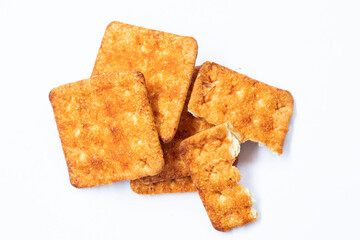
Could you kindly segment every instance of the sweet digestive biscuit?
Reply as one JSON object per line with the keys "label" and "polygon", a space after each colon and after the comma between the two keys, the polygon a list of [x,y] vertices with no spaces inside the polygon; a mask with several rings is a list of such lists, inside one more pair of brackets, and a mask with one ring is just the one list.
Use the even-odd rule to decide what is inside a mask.
{"label": "sweet digestive biscuit", "polygon": [[168,143],[161,143],[162,147],[164,156],[165,163],[164,168],[160,173],[154,176],[145,177],[138,180],[148,184],[156,182],[185,177],[190,175],[189,171],[185,164],[181,159],[179,153],[179,146],[181,141],[197,133],[207,129],[213,126],[202,119],[193,117],[187,110],[187,106],[190,96],[193,84],[200,68],[201,67],[195,67],[185,104],[180,120],[179,126],[176,134],[172,141]]}
{"label": "sweet digestive biscuit", "polygon": [[134,180],[130,182],[131,189],[137,194],[150,195],[156,194],[175,193],[189,192],[193,192],[197,191],[192,181],[190,176],[186,177],[180,178],[174,179],[158,182],[146,184],[139,180]]}
{"label": "sweet digestive biscuit", "polygon": [[53,109],[69,173],[71,184],[76,187],[91,187],[104,184],[108,184],[123,180],[128,180],[159,173],[162,169],[164,164],[161,147],[148,98],[143,75],[138,72],[119,72],[109,75],[102,75],[55,88],[50,92],[49,96]]}
{"label": "sweet digestive biscuit", "polygon": [[242,143],[248,140],[255,141],[268,146],[271,151],[281,154],[283,150],[283,146],[286,135],[288,131],[288,127],[293,111],[293,99],[291,94],[287,91],[276,88],[250,78],[244,75],[231,70],[215,63],[205,62],[202,66],[195,82],[188,108],[195,116],[203,117],[210,123],[217,125],[227,122],[231,122],[235,130],[239,135]]}
{"label": "sweet digestive biscuit", "polygon": [[136,70],[144,74],[150,102],[154,115],[156,126],[162,141],[166,143],[172,140],[176,132],[187,93],[197,54],[197,43],[195,39],[191,37],[186,37],[177,35],[130,25],[119,22],[111,22],[107,28],[101,44],[93,71],[92,76],[105,73],[109,73],[118,71],[122,69],[129,70]]}
{"label": "sweet digestive biscuit", "polygon": [[236,167],[232,166],[234,161],[240,150],[240,144],[234,133],[231,132],[231,124],[225,123],[204,131],[184,140],[180,146],[180,153],[182,158],[189,168],[193,182],[195,185],[205,208],[214,228],[220,231],[227,231],[235,227],[241,226],[256,220],[257,216],[257,211],[252,208],[253,200],[252,195],[248,189],[236,183],[240,180],[241,176]]}

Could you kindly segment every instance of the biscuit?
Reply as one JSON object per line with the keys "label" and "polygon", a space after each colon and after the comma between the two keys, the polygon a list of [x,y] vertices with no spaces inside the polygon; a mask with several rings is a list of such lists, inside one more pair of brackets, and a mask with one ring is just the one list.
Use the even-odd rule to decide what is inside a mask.
{"label": "biscuit", "polygon": [[252,208],[253,200],[252,195],[248,189],[236,183],[240,180],[241,176],[237,168],[232,165],[240,151],[240,143],[236,136],[231,130],[231,124],[225,123],[204,131],[184,140],[180,146],[180,153],[182,158],[189,168],[193,182],[195,185],[205,208],[214,228],[220,231],[227,231],[235,227],[241,226],[256,220],[257,216],[257,211]]}
{"label": "biscuit", "polygon": [[231,70],[215,63],[205,62],[202,66],[195,82],[189,103],[188,109],[193,115],[205,118],[210,123],[218,125],[229,121],[233,126],[235,131],[239,134],[242,143],[248,140],[258,142],[265,145],[272,151],[281,154],[283,150],[283,146],[286,135],[288,131],[288,127],[293,111],[293,99],[290,92],[276,88],[250,78],[244,75]]}
{"label": "biscuit", "polygon": [[160,141],[156,129],[150,105],[148,99],[143,75],[138,72],[119,72],[109,75],[103,75],[57,87],[50,91],[49,98],[52,105],[69,173],[71,184],[76,187],[90,187],[157,174],[162,170],[164,163]]}
{"label": "biscuit", "polygon": [[192,89],[193,84],[198,73],[200,67],[196,67],[194,71],[183,111],[181,116],[179,125],[178,130],[175,136],[171,142],[167,143],[161,143],[162,147],[164,156],[165,164],[164,169],[158,174],[154,176],[145,177],[140,179],[143,183],[149,184],[150,183],[185,177],[190,175],[189,170],[181,159],[178,148],[181,142],[185,139],[197,133],[207,129],[213,126],[202,119],[193,117],[187,110],[187,104],[190,98],[190,94]]}
{"label": "biscuit", "polygon": [[144,74],[150,102],[154,115],[156,126],[160,136],[163,142],[169,142],[175,135],[187,93],[197,54],[197,43],[195,39],[191,37],[186,37],[126,24],[119,22],[111,22],[106,30],[97,57],[92,76],[104,73],[109,73],[118,71],[122,69],[129,70],[135,70]]}
{"label": "biscuit", "polygon": [[181,178],[164,181],[153,183],[146,184],[139,180],[134,180],[130,182],[131,189],[137,194],[150,195],[156,194],[175,193],[189,192],[193,192],[197,191],[192,181],[190,176],[182,178]]}

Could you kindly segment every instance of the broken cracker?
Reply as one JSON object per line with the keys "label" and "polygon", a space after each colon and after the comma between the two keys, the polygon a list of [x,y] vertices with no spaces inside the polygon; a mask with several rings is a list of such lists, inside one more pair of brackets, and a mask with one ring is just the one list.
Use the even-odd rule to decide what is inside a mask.
{"label": "broken cracker", "polygon": [[[139,194],[153,195],[157,194],[170,193],[195,192],[196,188],[192,181],[190,176],[190,172],[188,171],[189,176],[186,177],[176,178],[168,180],[163,180],[156,182],[149,182],[142,180],[147,179],[147,177],[134,180],[130,181],[130,185],[133,191]],[[232,166],[236,166],[238,161],[237,157]],[[157,176],[159,175],[154,175]]]}
{"label": "broken cracker", "polygon": [[150,103],[154,114],[156,126],[162,141],[166,143],[172,140],[176,132],[187,93],[197,54],[197,43],[194,38],[177,35],[126,24],[119,22],[111,22],[106,30],[97,57],[92,76],[107,73],[115,72],[122,69],[129,70],[135,70],[143,73],[145,77],[146,86],[148,90]]}
{"label": "broken cracker", "polygon": [[161,147],[148,98],[143,75],[138,72],[120,72],[109,75],[102,75],[88,79],[60,86],[51,90],[49,96],[53,109],[69,173],[71,184],[76,187],[90,187],[157,174],[162,170],[164,163]]}
{"label": "broken cracker", "polygon": [[253,222],[257,219],[257,211],[252,208],[253,198],[249,190],[242,186],[236,183],[240,180],[241,176],[236,167],[232,166],[236,157],[240,151],[240,143],[236,136],[231,130],[231,124],[225,123],[199,133],[183,141],[180,146],[180,153],[182,158],[189,168],[193,182],[195,185],[205,208],[214,228],[220,231],[227,231],[236,227],[242,226],[248,223]]}
{"label": "broken cracker", "polygon": [[[187,175],[187,177],[176,178],[168,180],[162,180],[158,182],[145,182],[141,180],[146,179],[146,177],[130,181],[130,185],[133,191],[139,194],[147,195],[151,195],[167,193],[174,193],[191,192],[195,192],[196,188],[192,181],[191,177]],[[233,166],[237,166],[238,159],[237,157],[233,164]],[[189,174],[190,176],[190,171]]]}
{"label": "broken cracker", "polygon": [[276,88],[250,78],[244,75],[231,70],[215,63],[205,62],[202,66],[195,82],[188,107],[188,110],[194,115],[204,118],[210,123],[217,125],[227,122],[229,122],[234,126],[234,130],[239,134],[241,142],[249,140],[258,142],[267,146],[272,151],[281,154],[283,150],[283,146],[286,135],[288,131],[288,127],[293,111],[293,106],[294,102],[290,92]]}
{"label": "broken cracker", "polygon": [[182,160],[179,154],[179,146],[182,141],[187,138],[197,133],[210,128],[214,125],[208,123],[203,119],[194,117],[187,110],[187,104],[189,100],[193,84],[200,68],[201,67],[196,67],[192,76],[191,83],[183,111],[181,116],[179,125],[178,130],[175,136],[171,142],[167,143],[161,143],[162,147],[164,156],[165,163],[164,168],[160,173],[154,176],[145,177],[138,180],[147,184],[161,181],[165,181],[173,179],[185,177],[190,175],[190,173],[184,162]]}
{"label": "broken cracker", "polygon": [[149,195],[158,194],[173,193],[194,192],[196,191],[195,185],[194,185],[190,176],[189,176],[187,177],[186,177],[164,181],[146,184],[144,183],[140,180],[134,180],[130,182],[131,189],[136,193],[138,194]]}

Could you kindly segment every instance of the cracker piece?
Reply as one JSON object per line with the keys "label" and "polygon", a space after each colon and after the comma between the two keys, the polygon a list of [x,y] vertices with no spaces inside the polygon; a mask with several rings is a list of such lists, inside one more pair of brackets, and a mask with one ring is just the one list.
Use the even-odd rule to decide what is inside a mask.
{"label": "cracker piece", "polygon": [[162,147],[164,156],[165,164],[164,168],[158,175],[141,178],[140,181],[148,184],[150,183],[185,177],[190,175],[189,171],[185,164],[182,160],[179,154],[179,146],[182,141],[187,138],[197,133],[210,128],[214,125],[208,123],[203,119],[192,116],[187,110],[187,106],[190,96],[193,84],[200,68],[201,67],[196,67],[193,74],[189,90],[183,111],[181,116],[179,125],[178,130],[175,136],[171,142],[167,143],[161,143]]}
{"label": "cracker piece", "polygon": [[109,75],[103,75],[54,88],[49,95],[52,106],[68,168],[71,184],[76,187],[91,187],[103,184],[108,184],[123,180],[128,180],[159,173],[162,169],[164,164],[161,147],[148,98],[143,75],[138,72],[120,72]]}
{"label": "cracker piece", "polygon": [[205,118],[210,123],[218,125],[229,121],[234,127],[235,131],[239,134],[241,142],[249,140],[257,142],[265,145],[272,151],[281,154],[283,150],[283,146],[286,135],[288,131],[288,127],[293,111],[293,99],[290,92],[276,88],[250,78],[244,75],[231,70],[215,63],[205,62],[202,66],[195,82],[188,108],[193,115]]}
{"label": "cracker piece", "polygon": [[236,157],[240,151],[240,144],[237,138],[231,130],[231,124],[225,123],[199,133],[183,141],[180,146],[180,154],[190,170],[191,176],[205,208],[214,228],[220,231],[227,231],[235,227],[241,226],[256,220],[257,216],[257,211],[252,208],[253,200],[252,195],[248,189],[236,183],[240,180],[241,176],[236,167],[232,166]]}
{"label": "cracker piece", "polygon": [[139,180],[134,180],[130,182],[131,189],[137,194],[150,195],[158,194],[173,193],[193,192],[197,191],[194,185],[190,176],[182,178],[181,178],[164,181],[146,184]]}
{"label": "cracker piece", "polygon": [[158,132],[163,142],[170,142],[176,133],[184,103],[187,93],[197,54],[197,43],[195,39],[191,37],[180,36],[172,34],[117,22],[112,22],[106,29],[93,71],[92,76],[104,73],[109,73],[118,71],[122,69],[129,70],[135,70],[143,73],[145,77],[146,86],[148,90],[150,103],[153,111]]}

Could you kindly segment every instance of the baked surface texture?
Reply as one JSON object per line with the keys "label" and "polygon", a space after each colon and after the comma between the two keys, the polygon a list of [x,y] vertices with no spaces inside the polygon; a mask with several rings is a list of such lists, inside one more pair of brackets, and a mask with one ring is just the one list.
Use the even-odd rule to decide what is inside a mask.
{"label": "baked surface texture", "polygon": [[183,141],[180,146],[180,152],[181,156],[189,168],[193,182],[195,185],[205,208],[214,228],[220,231],[227,231],[235,227],[239,227],[256,220],[257,216],[257,211],[252,208],[253,200],[252,195],[248,189],[236,183],[240,181],[241,176],[236,167],[232,166],[236,156],[240,150],[239,142],[230,130],[231,128],[230,124],[225,123],[199,133]]}
{"label": "baked surface texture", "polygon": [[157,194],[174,193],[191,192],[195,192],[196,190],[195,186],[194,185],[190,176],[182,178],[181,178],[164,181],[153,183],[146,184],[139,180],[134,180],[130,182],[131,189],[136,193],[138,194],[149,195]]}
{"label": "baked surface texture", "polygon": [[187,93],[197,54],[197,43],[194,38],[177,35],[126,24],[119,22],[112,22],[108,26],[105,32],[97,57],[92,76],[107,73],[116,72],[120,70],[135,70],[144,74],[147,90],[148,88],[149,98],[154,115],[156,126],[163,143],[171,141],[176,132]]}
{"label": "baked surface texture", "polygon": [[76,187],[90,187],[125,180],[129,180],[159,173],[163,169],[164,162],[159,138],[156,130],[153,116],[148,99],[143,75],[138,72],[119,72],[108,75],[101,75],[88,79],[60,86],[51,90],[49,98],[52,105],[69,173],[71,184]]}
{"label": "baked surface texture", "polygon": [[187,106],[190,96],[193,84],[200,68],[201,67],[195,67],[189,90],[185,103],[185,104],[180,120],[179,126],[176,134],[172,141],[168,143],[161,143],[162,147],[164,156],[165,163],[164,168],[160,173],[154,176],[145,177],[138,180],[148,184],[156,182],[185,177],[190,175],[190,173],[184,162],[182,160],[179,153],[179,146],[182,141],[187,138],[197,133],[207,129],[214,125],[208,123],[204,120],[200,118],[196,118],[190,114],[187,110]]}
{"label": "baked surface texture", "polygon": [[227,122],[229,122],[233,125],[234,129],[239,135],[241,142],[249,140],[258,142],[267,146],[270,150],[279,154],[283,153],[283,147],[289,124],[293,111],[293,98],[290,92],[276,88],[250,78],[244,75],[212,62],[205,62],[202,66],[195,82],[189,103],[188,110],[195,115],[206,119],[209,123],[217,125]]}

